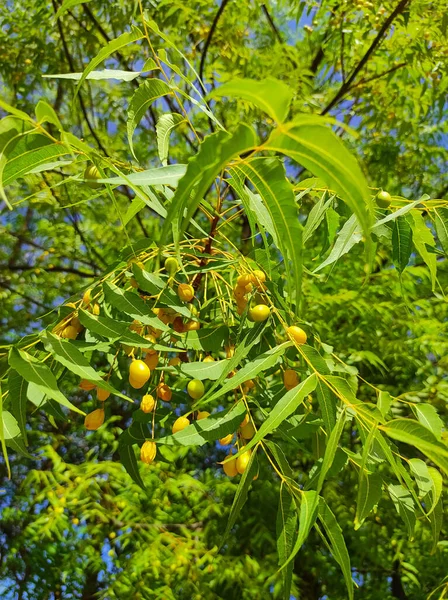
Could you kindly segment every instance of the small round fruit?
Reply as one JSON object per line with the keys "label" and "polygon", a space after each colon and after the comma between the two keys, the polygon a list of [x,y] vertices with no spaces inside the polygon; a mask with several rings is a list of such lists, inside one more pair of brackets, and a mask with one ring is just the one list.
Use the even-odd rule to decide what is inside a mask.
{"label": "small round fruit", "polygon": [[291,340],[295,342],[300,345],[305,344],[307,340],[307,335],[305,331],[299,327],[297,326],[291,326],[287,328],[287,333]]}
{"label": "small round fruit", "polygon": [[180,431],[181,431],[190,425],[190,421],[187,417],[181,416],[174,423],[172,429],[172,433],[174,434]]}
{"label": "small round fruit", "polygon": [[158,385],[157,390],[157,396],[162,400],[166,402],[170,402],[172,398],[172,392],[169,386],[166,384],[162,383]]}
{"label": "small round fruit", "polygon": [[97,391],[97,399],[102,402],[103,402],[110,397],[111,392],[103,388],[99,388],[98,386]]}
{"label": "small round fruit", "polygon": [[88,165],[84,172],[84,179],[86,180],[88,186],[95,189],[101,186],[95,180],[102,178],[99,169],[94,165]]}
{"label": "small round fruit", "polygon": [[153,411],[155,405],[155,401],[154,397],[150,394],[145,394],[142,399],[141,403],[140,408],[144,413],[149,413]]}
{"label": "small round fruit", "polygon": [[144,386],[146,382],[138,380],[133,379],[135,378],[129,377],[129,384],[135,389],[140,389]]}
{"label": "small round fruit", "polygon": [[172,275],[178,271],[179,267],[179,265],[177,259],[173,257],[168,257],[165,262],[164,267],[165,265],[165,270],[171,275]]}
{"label": "small round fruit", "polygon": [[179,299],[182,301],[187,302],[191,302],[191,301],[194,297],[194,288],[189,284],[179,284],[177,291]]}
{"label": "small round fruit", "polygon": [[150,370],[148,366],[144,361],[140,360],[135,360],[130,364],[129,375],[133,381],[141,383],[143,385],[147,382],[150,376]]}
{"label": "small round fruit", "polygon": [[204,394],[205,390],[202,381],[201,381],[197,379],[193,379],[188,383],[187,387],[187,391],[191,398],[195,399],[196,400],[200,399]]}
{"label": "small round fruit", "polygon": [[86,415],[84,423],[87,430],[97,430],[104,422],[105,413],[104,409],[97,409],[92,412]]}
{"label": "small round fruit", "polygon": [[73,518],[72,520],[72,524],[76,526],[77,525],[79,525],[79,521],[80,522],[78,518]]}
{"label": "small round fruit", "polygon": [[116,533],[114,532],[110,532],[109,535],[109,539],[115,539],[116,537]]}
{"label": "small round fruit", "polygon": [[250,390],[254,388],[255,386],[255,382],[251,379],[244,382],[244,387],[246,390]]}
{"label": "small round fruit", "polygon": [[91,289],[87,289],[84,293],[83,296],[82,301],[84,305],[89,305],[91,301]]}
{"label": "small round fruit", "polygon": [[[238,474],[237,465],[237,459],[233,459],[226,462],[223,465],[223,469],[225,473],[228,477],[233,477],[237,475]],[[226,459],[231,457],[233,455],[227,455]]]}
{"label": "small round fruit", "polygon": [[381,191],[377,194],[376,199],[376,203],[378,207],[383,208],[388,208],[391,203],[392,197],[391,199],[391,195],[387,192],[385,191]]}
{"label": "small round fruit", "polygon": [[89,381],[85,379],[82,379],[79,384],[79,387],[84,390],[87,391],[91,391],[96,388],[96,384]]}
{"label": "small round fruit", "polygon": [[200,328],[200,324],[198,321],[194,321],[192,320],[190,321],[189,321],[185,324],[184,329],[186,331],[192,331],[199,330]]}
{"label": "small round fruit", "polygon": [[210,416],[210,413],[207,411],[198,411],[197,414],[197,420],[201,420],[206,418]]}
{"label": "small round fruit", "polygon": [[299,383],[298,378],[296,371],[295,371],[291,369],[286,369],[283,374],[283,380],[284,384],[287,389],[291,389],[294,387]]}
{"label": "small round fruit", "polygon": [[260,304],[250,309],[249,314],[250,312],[250,316],[254,322],[260,322],[264,321],[268,319],[270,315],[270,309],[267,305]]}
{"label": "small round fruit", "polygon": [[142,461],[147,464],[151,464],[154,460],[157,452],[156,447],[156,443],[148,440],[144,442],[141,448],[140,456]]}
{"label": "small round fruit", "polygon": [[178,316],[173,320],[173,321],[172,325],[175,332],[176,331],[178,333],[183,333],[185,329],[184,323],[182,317]]}
{"label": "small round fruit", "polygon": [[78,317],[73,317],[70,322],[70,325],[74,327],[77,331],[78,333],[82,331],[83,327]]}
{"label": "small round fruit", "polygon": [[147,353],[144,359],[145,364],[149,367],[150,370],[154,370],[157,366],[159,358],[158,354],[156,353]]}
{"label": "small round fruit", "polygon": [[253,438],[255,434],[255,430],[254,426],[251,421],[245,425],[245,426],[240,428],[240,432],[242,437],[247,440],[249,440]]}
{"label": "small round fruit", "polygon": [[61,334],[61,337],[72,340],[76,339],[78,334],[78,330],[73,326],[71,325],[67,325],[69,326],[65,327]]}
{"label": "small round fruit", "polygon": [[243,474],[246,469],[251,457],[251,450],[248,450],[245,452],[236,459],[236,466],[238,473]]}
{"label": "small round fruit", "polygon": [[264,272],[260,270],[255,270],[252,275],[251,280],[254,284],[259,285],[260,283],[264,283],[266,280],[266,276]]}
{"label": "small round fruit", "polygon": [[204,356],[203,362],[209,363],[210,362],[215,362],[215,360],[212,356],[208,355],[205,358]]}
{"label": "small round fruit", "polygon": [[247,412],[243,420],[240,425],[240,428],[242,428],[248,424],[249,422],[249,415]]}
{"label": "small round fruit", "polygon": [[219,439],[219,443],[224,446],[229,445],[232,443],[233,439],[233,434],[229,434],[223,438]]}

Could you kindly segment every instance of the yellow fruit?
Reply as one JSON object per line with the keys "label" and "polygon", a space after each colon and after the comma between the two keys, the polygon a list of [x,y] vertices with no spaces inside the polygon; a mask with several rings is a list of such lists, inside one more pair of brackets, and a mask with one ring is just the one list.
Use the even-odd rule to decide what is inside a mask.
{"label": "yellow fruit", "polygon": [[184,329],[186,331],[192,331],[199,330],[200,328],[200,324],[198,321],[194,321],[192,320],[190,321],[189,321],[185,324]]}
{"label": "yellow fruit", "polygon": [[135,389],[140,389],[144,386],[146,382],[145,381],[137,380],[129,376],[129,384]]}
{"label": "yellow fruit", "polygon": [[242,437],[247,440],[248,440],[253,438],[255,434],[255,430],[254,426],[251,421],[245,425],[245,426],[240,428],[240,432]]}
{"label": "yellow fruit", "polygon": [[179,284],[177,291],[179,299],[182,301],[187,302],[191,302],[191,301],[194,297],[194,289],[191,285],[187,284]]}
{"label": "yellow fruit", "polygon": [[249,283],[244,286],[244,287],[246,294],[251,292],[253,291],[253,287],[252,283],[249,282]]}
{"label": "yellow fruit", "polygon": [[82,331],[83,327],[78,317],[73,317],[70,322],[70,325],[74,327],[77,331],[78,333]]}
{"label": "yellow fruit", "polygon": [[200,399],[204,394],[205,390],[202,381],[196,379],[192,379],[188,384],[187,387],[187,391],[191,398],[195,399],[196,400]]}
{"label": "yellow fruit", "polygon": [[104,422],[105,413],[104,409],[97,409],[92,412],[86,415],[84,423],[86,428],[89,430],[97,430]]}
{"label": "yellow fruit", "polygon": [[181,364],[182,361],[181,361],[179,357],[173,357],[175,358],[171,358],[168,363],[168,366],[173,366],[175,367]]}
{"label": "yellow fruit", "polygon": [[168,385],[162,383],[158,385],[157,390],[157,396],[164,401],[167,402],[171,401],[172,396],[172,392]]}
{"label": "yellow fruit", "polygon": [[153,411],[155,405],[155,401],[154,397],[150,394],[145,394],[142,399],[141,403],[140,408],[144,413],[149,413]]}
{"label": "yellow fruit", "polygon": [[299,382],[297,372],[291,369],[286,369],[284,373],[283,374],[283,379],[284,385],[288,390],[293,388],[298,385]]}
{"label": "yellow fruit", "polygon": [[166,260],[164,265],[167,272],[172,275],[178,271],[179,267],[177,259],[173,257],[168,257]]}
{"label": "yellow fruit", "polygon": [[72,325],[68,325],[68,326],[64,328],[61,334],[62,338],[74,340],[77,336],[78,334],[78,330],[74,327]]}
{"label": "yellow fruit", "polygon": [[190,425],[190,423],[189,419],[183,416],[180,416],[174,423],[172,429],[172,433],[174,434],[180,431],[181,431]]}
{"label": "yellow fruit", "polygon": [[134,320],[129,327],[130,330],[135,332],[140,335],[142,334],[144,327],[138,320]]}
{"label": "yellow fruit", "polygon": [[97,399],[102,402],[104,402],[110,396],[111,392],[105,389],[97,387]]}
{"label": "yellow fruit", "polygon": [[252,282],[251,275],[249,274],[244,274],[239,276],[238,275],[237,282],[238,286],[244,287],[245,286]]}
{"label": "yellow fruit", "polygon": [[259,304],[252,308],[249,311],[251,319],[256,322],[260,322],[264,321],[268,319],[270,315],[270,309],[267,305]]}
{"label": "yellow fruit", "polygon": [[238,285],[234,287],[233,294],[236,299],[239,300],[243,299],[246,293],[246,288]]}
{"label": "yellow fruit", "polygon": [[94,189],[101,186],[94,180],[100,179],[101,175],[98,168],[94,165],[88,165],[84,172],[84,177],[88,186]]}
{"label": "yellow fruit", "polygon": [[79,523],[80,522],[78,518],[74,518],[73,517],[72,522],[74,525],[78,525]]}
{"label": "yellow fruit", "polygon": [[111,532],[110,534],[109,532],[109,539],[114,539],[116,538],[116,534],[115,532]]}
{"label": "yellow fruit", "polygon": [[232,442],[233,438],[233,434],[229,434],[223,438],[219,439],[219,443],[222,445],[230,445]]}
{"label": "yellow fruit", "polygon": [[[237,460],[233,459],[226,462],[223,465],[223,469],[226,475],[230,477],[234,477],[238,474],[237,465]],[[227,455],[226,459],[230,457],[231,455]]]}
{"label": "yellow fruit", "polygon": [[266,280],[266,276],[264,272],[260,270],[255,270],[251,276],[251,280],[255,285],[259,285],[260,283],[264,283]]}
{"label": "yellow fruit", "polygon": [[154,461],[157,451],[155,442],[147,440],[149,441],[145,441],[141,448],[140,456],[142,461],[147,464],[151,464]]}
{"label": "yellow fruit", "polygon": [[209,363],[210,362],[215,362],[215,360],[212,356],[208,355],[209,356],[204,357],[203,362]]}
{"label": "yellow fruit", "polygon": [[249,422],[249,415],[247,412],[243,420],[240,425],[240,428],[242,428],[248,424]]}
{"label": "yellow fruit", "polygon": [[144,361],[140,360],[135,360],[130,364],[129,375],[130,381],[132,381],[140,384],[139,388],[140,387],[145,384],[148,380],[150,376],[150,370],[148,366]]}
{"label": "yellow fruit", "polygon": [[76,309],[76,304],[72,302],[67,303],[65,306],[68,307]]}
{"label": "yellow fruit", "polygon": [[156,353],[147,353],[144,359],[145,364],[149,367],[150,370],[154,370],[157,366],[159,358],[158,354]]}
{"label": "yellow fruit", "polygon": [[92,308],[92,313],[97,316],[100,314],[100,307],[98,303],[95,303]]}
{"label": "yellow fruit", "polygon": [[295,342],[300,345],[305,344],[307,340],[307,335],[304,330],[297,326],[291,326],[287,328],[287,333],[291,340]]}
{"label": "yellow fruit", "polygon": [[84,390],[86,391],[90,391],[96,388],[96,384],[89,381],[85,379],[82,379],[79,384],[79,387]]}
{"label": "yellow fruit", "polygon": [[244,384],[245,389],[248,390],[253,389],[255,387],[255,383],[252,379],[245,381]]}
{"label": "yellow fruit", "polygon": [[91,300],[91,289],[89,289],[84,292],[82,300],[83,304],[87,305],[90,304]]}
{"label": "yellow fruit", "polygon": [[236,466],[238,473],[243,474],[246,469],[251,457],[251,450],[248,450],[245,452],[236,459]]}
{"label": "yellow fruit", "polygon": [[200,420],[208,417],[211,414],[207,411],[198,411],[197,414],[197,420]]}

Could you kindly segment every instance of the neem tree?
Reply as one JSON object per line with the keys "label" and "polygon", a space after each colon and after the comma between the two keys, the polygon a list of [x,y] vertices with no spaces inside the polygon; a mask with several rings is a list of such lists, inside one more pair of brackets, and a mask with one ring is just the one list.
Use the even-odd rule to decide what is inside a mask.
{"label": "neem tree", "polygon": [[[207,98],[198,75],[183,55],[184,71],[169,56],[179,50],[154,22],[145,17],[142,29],[134,28],[106,45],[77,78],[75,97],[87,79],[144,77],[128,104],[127,128],[130,150],[138,163],[133,141],[135,130],[155,101],[164,110],[157,122],[156,130],[161,167],[143,170],[107,156],[63,129],[56,112],[43,100],[36,105],[35,118],[1,101],[0,106],[11,115],[1,121],[2,146],[1,175],[3,200],[9,204],[5,187],[28,174],[70,164],[71,179],[110,200],[124,226],[146,206],[153,210],[161,226],[154,238],[129,239],[119,261],[109,267],[95,282],[60,306],[56,320],[38,334],[25,337],[11,348],[2,376],[2,448],[7,462],[7,446],[26,454],[26,411],[28,402],[60,416],[60,405],[83,415],[64,393],[67,372],[78,376],[82,390],[97,396],[97,409],[85,416],[86,429],[95,430],[103,424],[111,394],[131,403],[139,393],[142,401],[119,439],[120,460],[134,481],[144,488],[139,465],[136,446],[143,462],[172,461],[180,447],[224,445],[229,451],[221,466],[226,475],[240,478],[225,534],[229,536],[262,462],[280,483],[277,522],[279,563],[283,579],[283,596],[289,599],[294,558],[313,529],[340,565],[350,599],[354,596],[349,554],[331,502],[323,492],[324,482],[348,469],[357,474],[358,487],[353,499],[355,528],[359,528],[380,500],[383,490],[389,494],[411,535],[417,517],[426,521],[437,541],[442,521],[442,474],[448,475],[448,448],[442,435],[443,423],[433,405],[393,396],[363,380],[371,396],[359,399],[359,376],[320,335],[306,318],[307,292],[322,271],[364,241],[365,286],[369,286],[377,253],[383,247],[391,247],[395,269],[402,274],[415,248],[429,270],[433,289],[436,294],[437,257],[447,251],[447,214],[444,202],[425,196],[413,202],[378,189],[371,192],[356,160],[332,129],[333,120],[305,114],[287,120],[294,91],[277,79],[231,81],[215,89]],[[269,131],[258,132],[248,123],[227,130],[214,116],[208,98],[242,98],[268,115]],[[147,43],[153,54],[138,73],[95,71],[111,54],[134,43]],[[315,431],[324,449],[304,479],[298,481],[291,466],[297,451],[297,440]],[[169,164],[170,134],[176,128],[200,147],[186,164]],[[325,223],[332,250],[317,267],[307,260],[306,247]],[[232,223],[242,215],[248,220],[254,248],[249,255],[240,251],[230,234]],[[121,185],[132,191],[133,199],[125,215],[121,213],[113,191]],[[302,197],[310,193],[320,196],[304,222],[299,216]],[[195,118],[208,118],[213,133],[203,140],[195,128]],[[291,184],[297,164],[309,171],[314,178]],[[344,204],[350,215],[336,238],[337,212]],[[361,441],[361,451],[354,451],[343,441],[347,432]],[[399,403],[401,415],[396,419],[390,407]]]}

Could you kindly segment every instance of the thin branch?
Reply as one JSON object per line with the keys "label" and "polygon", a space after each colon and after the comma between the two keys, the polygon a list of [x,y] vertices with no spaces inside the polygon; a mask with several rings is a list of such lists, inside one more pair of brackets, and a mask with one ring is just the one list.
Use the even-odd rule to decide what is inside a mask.
{"label": "thin branch", "polygon": [[362,79],[356,84],[352,86],[352,89],[365,85],[373,81],[381,78],[407,65],[406,61],[397,65],[387,70],[368,79]]}
{"label": "thin branch", "polygon": [[8,289],[11,293],[16,294],[28,301],[46,310],[47,311],[51,310],[51,308],[38,301],[27,295],[10,286],[10,285],[2,281],[0,281],[0,288]]}
{"label": "thin branch", "polygon": [[394,21],[405,9],[411,0],[401,0],[394,10],[385,21],[372,43],[357,65],[331,101],[322,111],[321,114],[324,115],[328,113],[349,91],[354,81],[383,40],[384,35]]}
{"label": "thin branch", "polygon": [[279,30],[275,24],[265,4],[261,4],[261,8],[273,32],[277,39],[280,43],[284,43],[284,41]]}
{"label": "thin branch", "polygon": [[34,265],[0,265],[0,272],[15,271],[21,271],[34,270],[38,268],[46,272],[55,272],[70,273],[78,275],[82,277],[95,278],[95,274],[84,271],[71,267],[52,266],[44,267],[38,267]]}
{"label": "thin branch", "polygon": [[203,82],[203,76],[207,52],[219,20],[226,6],[230,0],[223,0],[216,14],[205,42],[201,57],[199,72],[200,83],[206,92]]}

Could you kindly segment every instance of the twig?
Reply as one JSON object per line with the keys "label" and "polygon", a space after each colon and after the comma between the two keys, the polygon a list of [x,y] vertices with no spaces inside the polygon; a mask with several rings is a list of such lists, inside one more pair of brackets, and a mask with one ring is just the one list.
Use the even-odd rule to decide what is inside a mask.
{"label": "twig", "polygon": [[206,89],[203,83],[203,75],[207,53],[209,47],[216,28],[219,20],[226,6],[229,2],[229,0],[223,0],[216,14],[205,42],[201,57],[200,65],[199,70],[200,83],[206,93]]}
{"label": "twig", "polygon": [[95,274],[84,271],[71,267],[50,266],[46,267],[40,267],[33,265],[0,265],[0,271],[23,271],[39,269],[43,271],[50,272],[57,272],[70,273],[78,275],[82,277],[93,278],[95,277]]}

